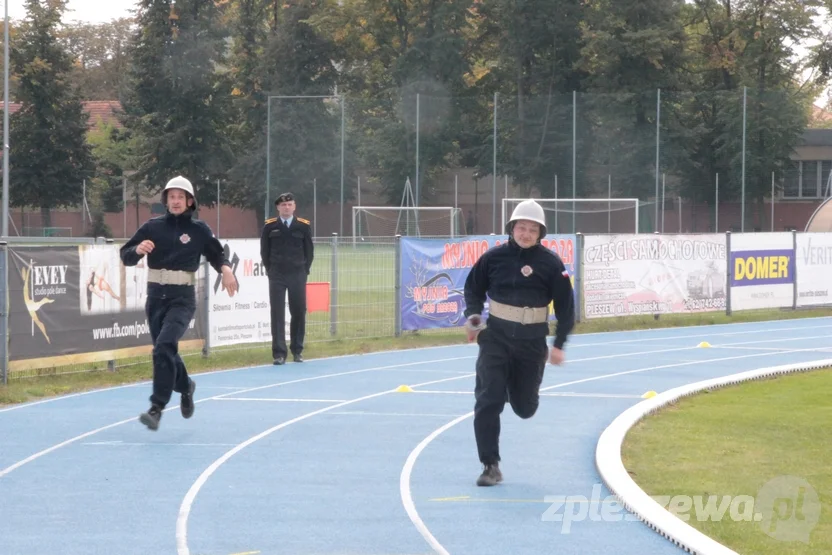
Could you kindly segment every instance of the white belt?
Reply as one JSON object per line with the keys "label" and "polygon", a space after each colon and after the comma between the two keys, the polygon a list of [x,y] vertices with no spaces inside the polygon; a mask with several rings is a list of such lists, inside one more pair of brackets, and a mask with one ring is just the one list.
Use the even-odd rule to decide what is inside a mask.
{"label": "white belt", "polygon": [[547,321],[549,311],[548,306],[540,307],[519,307],[505,304],[489,299],[489,314],[505,320],[523,324],[543,323]]}
{"label": "white belt", "polygon": [[194,285],[196,281],[196,276],[194,272],[190,272],[178,270],[154,269],[148,269],[148,281],[154,283],[172,285]]}

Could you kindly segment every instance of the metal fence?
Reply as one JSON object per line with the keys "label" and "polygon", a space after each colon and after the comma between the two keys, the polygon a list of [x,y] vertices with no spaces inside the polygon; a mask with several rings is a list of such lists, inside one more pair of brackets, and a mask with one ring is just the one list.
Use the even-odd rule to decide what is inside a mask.
{"label": "metal fence", "polygon": [[[307,314],[306,344],[354,339],[389,337],[396,336],[397,281],[396,266],[396,237],[376,238],[356,243],[352,238],[315,238],[315,259],[308,281],[328,283],[330,302],[328,311]],[[73,238],[13,238],[0,244],[0,270],[10,274],[2,274],[6,293],[1,298],[0,310],[6,317],[0,318],[2,330],[9,341],[3,342],[0,351],[3,378],[19,378],[117,368],[151,362],[150,346],[128,349],[115,357],[111,350],[99,353],[85,353],[84,345],[77,345],[65,356],[29,357],[28,361],[16,359],[14,350],[23,348],[21,335],[42,339],[45,334],[38,331],[38,325],[45,322],[50,331],[49,342],[55,345],[54,334],[68,333],[55,328],[60,325],[87,327],[83,313],[75,319],[49,317],[50,305],[35,306],[49,295],[32,295],[38,286],[32,281],[23,284],[30,292],[27,298],[20,298],[21,290],[12,283],[20,278],[10,260],[15,249],[59,249],[87,247],[97,245],[121,245],[120,240]],[[255,350],[264,352],[264,363],[270,362],[269,354],[270,342],[215,347],[207,339],[207,310],[197,311],[195,334],[202,337],[195,341],[183,341],[180,353],[183,357],[204,356],[228,350]],[[67,285],[68,304],[79,306],[85,292],[80,285],[71,283]],[[212,285],[205,277],[198,286],[197,297],[203,306],[207,301],[207,291]],[[106,322],[96,321],[98,327],[116,326],[121,332],[119,313],[113,313]],[[8,328],[10,308],[12,313],[11,326],[25,326],[24,330]],[[54,266],[43,259],[41,267]],[[204,262],[202,272],[207,275],[208,264]]]}
{"label": "metal fence", "polygon": [[[823,277],[832,271],[832,237],[824,233],[754,233],[726,234],[659,234],[624,231],[619,234],[549,235],[543,245],[558,251],[574,273],[580,316],[589,319],[612,314],[619,316],[642,314],[652,306],[663,306],[661,313],[685,313],[691,310],[734,312],[759,308],[802,308],[832,304],[832,292]],[[0,243],[0,274],[6,295],[0,296],[0,330],[7,339],[0,348],[2,380],[116,368],[151,362],[150,338],[146,328],[141,281],[124,277],[127,270],[117,259],[118,241],[75,238],[19,238]],[[326,285],[326,308],[307,313],[306,345],[337,341],[395,337],[411,333],[458,333],[463,318],[456,314],[441,325],[413,326],[414,314],[407,308],[408,325],[402,327],[404,304],[427,299],[427,304],[449,300],[431,296],[433,289],[443,290],[458,304],[468,268],[488,246],[505,240],[505,236],[446,237],[434,242],[418,243],[426,238],[378,237],[359,242],[336,236],[315,239],[315,256],[308,282]],[[183,357],[207,356],[226,351],[252,351],[262,355],[264,364],[271,362],[268,323],[258,323],[261,341],[213,343],[211,326],[233,320],[227,313],[211,313],[212,293],[216,295],[217,278],[204,262],[197,293],[199,306],[194,324],[180,345]],[[258,264],[257,239],[223,240],[226,250],[249,241],[246,261],[234,258],[235,272],[246,272],[244,285],[260,300],[268,301],[267,279],[252,268]],[[95,310],[93,293],[104,295],[106,288],[98,279],[108,271],[121,282],[108,292],[114,300],[109,309]],[[640,299],[635,313],[625,298]],[[109,248],[109,257],[89,258],[96,249],[99,255]],[[253,318],[243,314],[236,322],[249,323]],[[407,296],[417,288],[424,299]],[[98,273],[90,280],[91,266]],[[655,292],[659,302],[649,300]]]}
{"label": "metal fence", "polygon": [[[805,143],[809,118],[804,98],[797,91],[742,88],[724,91],[668,91],[657,89],[628,93],[555,93],[539,96],[507,95],[455,97],[438,91],[394,90],[380,92],[383,106],[344,94],[336,97],[301,97],[269,96],[265,155],[268,174],[257,198],[264,200],[266,213],[272,212],[271,199],[284,190],[293,190],[305,207],[320,203],[340,205],[333,228],[342,236],[350,233],[348,204],[368,204],[361,192],[376,191],[389,206],[401,205],[405,184],[411,182],[415,206],[452,206],[446,197],[437,204],[437,198],[453,187],[454,171],[469,181],[474,178],[483,205],[490,205],[490,222],[479,221],[477,232],[499,232],[500,199],[506,196],[510,180],[514,197],[531,193],[544,198],[634,198],[655,203],[665,195],[711,206],[726,202],[738,203],[736,214],[725,214],[725,224],[742,232],[761,226],[758,203],[773,196],[794,200],[824,197],[832,161],[791,161],[795,148]],[[816,147],[818,136],[809,140]]]}

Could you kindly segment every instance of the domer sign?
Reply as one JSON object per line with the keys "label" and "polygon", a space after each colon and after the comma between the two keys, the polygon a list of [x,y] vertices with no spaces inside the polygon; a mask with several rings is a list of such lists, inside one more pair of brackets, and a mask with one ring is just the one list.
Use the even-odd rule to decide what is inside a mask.
{"label": "domer sign", "polygon": [[751,233],[731,234],[729,270],[730,296],[732,310],[740,310],[789,307],[793,306],[795,301],[795,278],[796,274],[795,237],[790,231],[779,233]]}
{"label": "domer sign", "polygon": [[740,251],[731,253],[733,271],[732,276],[732,286],[742,286],[768,284],[793,284],[795,263],[793,250],[777,250],[775,251]]}

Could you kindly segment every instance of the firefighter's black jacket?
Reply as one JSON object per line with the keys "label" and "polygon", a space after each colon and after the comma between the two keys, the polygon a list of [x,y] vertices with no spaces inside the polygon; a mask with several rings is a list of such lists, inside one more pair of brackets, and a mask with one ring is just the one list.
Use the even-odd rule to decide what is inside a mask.
{"label": "firefighter's black jacket", "polygon": [[[573,330],[575,319],[575,308],[573,288],[568,272],[559,256],[539,243],[528,249],[522,248],[512,239],[505,243],[487,250],[475,263],[466,280],[464,292],[466,305],[465,316],[483,313],[486,296],[501,303],[521,307],[538,307],[547,306],[553,301],[557,324],[553,345],[562,349],[568,335]],[[548,323],[524,324],[506,321],[489,315],[487,326],[521,340],[548,335]]]}
{"label": "firefighter's black jacket", "polygon": [[147,264],[150,269],[180,270],[195,273],[199,268],[203,254],[216,272],[221,273],[223,265],[231,266],[225,255],[222,245],[205,222],[193,218],[191,209],[182,214],[176,215],[169,212],[162,216],[153,218],[144,223],[120,250],[120,257],[125,266],[135,266],[143,257],[136,252],[136,248],[143,240],[151,240],[154,244],[154,248],[147,256]]}

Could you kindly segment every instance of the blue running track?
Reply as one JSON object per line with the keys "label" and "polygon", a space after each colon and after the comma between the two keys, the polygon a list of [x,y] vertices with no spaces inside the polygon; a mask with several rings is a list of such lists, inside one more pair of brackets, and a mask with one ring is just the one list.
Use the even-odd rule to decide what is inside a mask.
{"label": "blue running track", "polygon": [[[181,417],[175,396],[155,434],[138,423],[137,415],[147,407],[150,386],[146,382],[0,409],[0,553],[11,555],[174,554],[178,555],[301,554],[307,555],[528,554],[670,554],[682,551],[621,510],[617,521],[588,518],[565,525],[544,516],[553,507],[547,496],[609,496],[594,467],[595,442],[607,424],[649,390],[660,391],[696,381],[763,367],[827,358],[832,350],[832,318],[808,319],[572,336],[567,348],[567,364],[547,367],[540,409],[532,419],[522,421],[507,407],[503,414],[501,448],[504,483],[492,489],[474,485],[481,468],[476,456],[472,421],[475,344],[353,356],[215,372],[196,376],[196,413],[189,421]],[[396,391],[403,384],[413,391]],[[697,347],[705,340],[712,348]]]}

